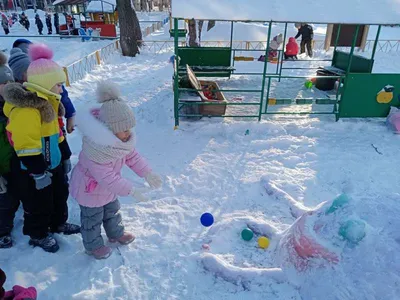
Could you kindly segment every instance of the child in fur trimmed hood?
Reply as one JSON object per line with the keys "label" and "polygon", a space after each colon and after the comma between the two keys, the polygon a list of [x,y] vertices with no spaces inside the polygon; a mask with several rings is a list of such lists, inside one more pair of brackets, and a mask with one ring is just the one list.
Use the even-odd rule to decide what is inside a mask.
{"label": "child in fur trimmed hood", "polygon": [[59,250],[58,244],[52,233],[75,234],[80,233],[80,227],[66,222],[68,218],[68,211],[67,200],[69,195],[68,186],[65,176],[64,165],[70,165],[69,161],[71,154],[69,147],[59,127],[57,115],[63,108],[60,102],[62,89],[62,85],[66,79],[63,69],[52,60],[53,52],[46,45],[36,44],[29,47],[31,62],[27,70],[27,81],[22,85],[18,83],[8,83],[3,89],[3,96],[5,101],[4,114],[8,119],[7,132],[9,140],[17,155],[12,158],[11,169],[18,183],[18,198],[22,201],[24,209],[24,222],[23,233],[30,236],[29,245],[40,247],[47,252],[55,252]]}
{"label": "child in fur trimmed hood", "polygon": [[97,259],[104,259],[111,255],[112,249],[104,244],[101,234],[101,224],[104,228],[110,243],[118,242],[125,245],[131,243],[135,238],[133,234],[124,231],[121,218],[118,196],[131,196],[140,201],[148,200],[143,194],[144,188],[135,188],[132,182],[122,177],[121,170],[125,164],[139,176],[146,179],[151,188],[160,188],[162,184],[161,178],[152,172],[148,164],[135,149],[135,135],[133,129],[136,124],[133,112],[127,104],[120,98],[120,94],[114,83],[103,82],[98,85],[98,102],[102,103],[102,107],[90,111],[90,113],[77,115],[77,122],[78,128],[83,134],[83,144],[78,163],[73,170],[70,185],[70,192],[80,205],[81,209],[81,232],[85,249],[88,254],[92,255]]}

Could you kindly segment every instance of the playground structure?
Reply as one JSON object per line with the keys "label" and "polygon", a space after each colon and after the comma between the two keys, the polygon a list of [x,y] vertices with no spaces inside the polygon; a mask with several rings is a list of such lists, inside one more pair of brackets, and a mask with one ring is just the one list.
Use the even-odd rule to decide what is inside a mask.
{"label": "playground structure", "polygon": [[[118,20],[118,16],[115,10],[116,6],[115,0],[92,0],[87,6],[87,1],[83,0],[58,0],[52,4],[60,9],[59,10],[72,12],[70,16],[66,17],[66,24],[60,24],[60,32],[67,35],[71,34],[75,35],[79,35],[79,28],[88,29],[90,28],[95,29],[99,29],[100,35],[102,37],[117,37],[116,24],[116,20]],[[85,20],[81,20],[81,15],[85,16]]]}
{"label": "playground structure", "polygon": [[[239,10],[246,16],[255,16],[254,20],[246,19],[227,14],[222,11],[203,10],[202,5],[196,4],[194,0],[187,1],[173,0],[172,7],[175,52],[174,73],[174,104],[175,126],[179,125],[180,118],[222,117],[245,118],[256,118],[261,121],[263,115],[276,114],[329,114],[334,115],[336,119],[355,117],[386,117],[389,112],[391,106],[396,106],[400,104],[399,98],[395,96],[396,90],[400,85],[400,76],[396,74],[378,74],[372,73],[379,37],[382,25],[393,23],[394,19],[398,17],[393,11],[393,7],[380,7],[371,20],[364,20],[356,14],[344,17],[339,14],[331,16],[329,11],[321,4],[321,10],[313,14],[320,17],[307,16],[307,21],[314,24],[327,24],[323,20],[331,21],[337,27],[332,59],[297,60],[316,62],[330,62],[331,66],[324,66],[320,69],[330,76],[312,76],[317,80],[329,80],[338,81],[338,87],[335,93],[322,98],[285,98],[271,95],[271,85],[282,80],[309,79],[310,76],[296,76],[282,74],[287,70],[304,70],[317,69],[310,67],[285,67],[283,58],[284,50],[278,50],[278,60],[273,64],[267,60],[263,63],[263,72],[237,72],[235,68],[235,61],[242,60],[235,56],[237,52],[260,51],[250,49],[233,47],[234,24],[238,22],[255,23],[266,22],[267,38],[264,50],[267,58],[270,41],[272,37],[272,26],[279,24],[284,26],[284,46],[288,40],[287,31],[289,24],[294,22],[298,17],[295,11],[287,13],[291,16],[260,14],[253,8],[257,3],[237,4],[242,5]],[[244,75],[261,77],[261,87],[256,89],[215,89],[214,92],[228,94],[259,95],[258,102],[249,102],[237,101],[226,95],[224,102],[210,101],[198,96],[197,100],[187,99],[187,93],[202,92],[204,87],[197,88],[189,87],[183,79],[187,76],[188,65],[197,77],[210,77],[227,85],[234,80],[236,76]],[[192,19],[200,20],[227,21],[231,22],[230,44],[226,47],[198,47],[194,48],[182,46],[179,40],[179,20]],[[362,25],[379,25],[370,57],[355,55],[355,49]],[[219,106],[230,107],[239,106],[256,108],[256,113],[247,109],[242,109],[240,114],[219,114],[215,111],[226,111],[215,109],[213,113],[202,114],[202,106]],[[339,50],[338,43],[341,37],[341,28],[347,24],[352,24],[354,29],[350,50],[346,51]],[[291,105],[311,105],[330,105],[334,108],[330,111],[294,111],[280,110],[275,108]],[[387,85],[393,86],[392,90],[388,92],[388,103],[377,102],[377,94]],[[257,2],[260,0],[252,0],[248,2]],[[190,9],[195,6],[198,10]],[[365,46],[366,37],[363,35]]]}
{"label": "playground structure", "polygon": [[[184,26],[183,28],[179,28],[177,29],[178,33],[178,37],[185,38],[188,32],[187,27],[187,22],[184,20],[183,22]],[[174,37],[176,29],[174,28],[173,27],[173,21],[171,13],[170,12],[169,21],[170,27],[169,34],[170,32],[170,37]]]}

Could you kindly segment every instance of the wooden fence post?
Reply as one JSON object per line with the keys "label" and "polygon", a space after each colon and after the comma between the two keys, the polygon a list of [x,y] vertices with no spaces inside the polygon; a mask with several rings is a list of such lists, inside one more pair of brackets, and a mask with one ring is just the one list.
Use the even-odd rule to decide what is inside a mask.
{"label": "wooden fence post", "polygon": [[95,52],[97,64],[100,65],[101,63],[100,52],[98,51]]}
{"label": "wooden fence post", "polygon": [[72,86],[70,84],[68,71],[67,67],[63,67],[64,72],[66,76],[66,81],[65,83],[67,87],[68,87]]}

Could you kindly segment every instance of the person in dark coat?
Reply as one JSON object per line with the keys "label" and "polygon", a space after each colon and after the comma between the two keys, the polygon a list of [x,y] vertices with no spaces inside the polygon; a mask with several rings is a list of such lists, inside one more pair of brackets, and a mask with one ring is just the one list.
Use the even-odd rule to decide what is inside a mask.
{"label": "person in dark coat", "polygon": [[301,48],[300,53],[301,54],[306,52],[306,47],[307,49],[307,53],[309,57],[313,56],[312,44],[314,35],[313,32],[313,28],[312,26],[305,23],[301,23],[303,24],[296,24],[298,29],[298,32],[294,39],[296,39],[302,36],[300,47]]}
{"label": "person in dark coat", "polygon": [[54,25],[56,30],[56,34],[59,34],[59,16],[57,12],[55,13],[54,14]]}
{"label": "person in dark coat", "polygon": [[27,30],[28,31],[29,31],[30,25],[29,19],[28,18],[25,14],[23,11],[20,17],[20,24],[26,28]]}
{"label": "person in dark coat", "polygon": [[51,15],[48,13],[47,12],[45,17],[46,19],[46,25],[48,29],[48,33],[49,35],[52,34],[52,28]]}
{"label": "person in dark coat", "polygon": [[1,24],[6,35],[8,35],[10,33],[9,29],[9,25],[7,17],[5,14],[1,14]]}
{"label": "person in dark coat", "polygon": [[40,18],[38,14],[36,14],[35,19],[35,24],[37,25],[38,31],[40,35],[43,35],[42,30],[43,32],[43,23]]}

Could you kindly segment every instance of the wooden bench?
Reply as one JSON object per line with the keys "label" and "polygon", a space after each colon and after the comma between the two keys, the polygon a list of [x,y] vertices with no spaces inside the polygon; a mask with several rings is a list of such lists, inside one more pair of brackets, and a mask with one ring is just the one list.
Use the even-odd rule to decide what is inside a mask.
{"label": "wooden bench", "polygon": [[[336,50],[334,53],[331,67],[325,67],[325,69],[329,69],[338,73],[337,75],[344,75],[347,71],[348,65],[350,58],[350,54],[342,51]],[[368,58],[353,54],[352,61],[351,59],[350,73],[371,73],[373,68],[374,60]],[[338,70],[343,70],[344,74],[339,74],[342,73]]]}

